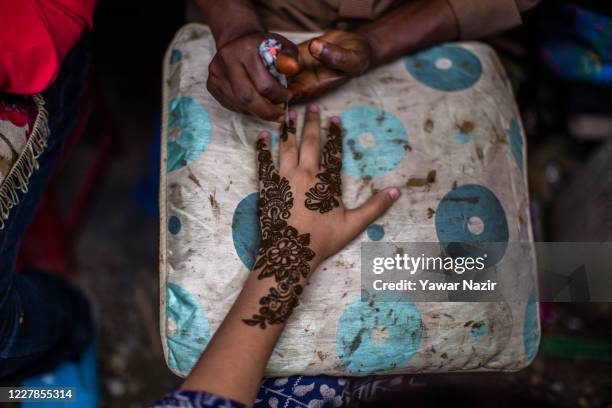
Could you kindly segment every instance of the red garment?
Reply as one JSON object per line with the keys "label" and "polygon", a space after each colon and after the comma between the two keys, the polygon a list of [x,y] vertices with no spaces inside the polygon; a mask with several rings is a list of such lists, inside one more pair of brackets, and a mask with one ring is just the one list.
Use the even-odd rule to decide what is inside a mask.
{"label": "red garment", "polygon": [[64,57],[77,42],[85,30],[92,28],[95,0],[0,0],[0,91],[21,94],[34,94],[45,90],[53,81],[57,75]]}

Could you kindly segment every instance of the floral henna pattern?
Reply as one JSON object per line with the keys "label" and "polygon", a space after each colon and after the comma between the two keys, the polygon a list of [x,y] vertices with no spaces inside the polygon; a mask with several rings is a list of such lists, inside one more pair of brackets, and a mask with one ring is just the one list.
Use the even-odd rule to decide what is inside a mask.
{"label": "floral henna pattern", "polygon": [[292,283],[298,282],[301,277],[306,278],[310,271],[308,261],[312,260],[315,254],[308,246],[310,242],[310,238],[309,234],[298,235],[298,231],[289,225],[279,234],[278,239],[273,242],[263,244],[260,252],[260,256],[253,269],[258,270],[260,279],[273,276],[277,282],[288,280]]}
{"label": "floral henna pattern", "polygon": [[342,152],[342,144],[341,129],[336,123],[331,123],[330,126],[328,139],[324,147],[322,162],[323,171],[316,176],[319,180],[306,194],[305,207],[310,210],[325,213],[330,211],[339,206],[342,192],[341,187],[341,170],[342,164],[341,160]]}
{"label": "floral henna pattern", "polygon": [[309,262],[315,257],[315,253],[309,248],[310,242],[310,234],[301,234],[287,222],[290,216],[293,205],[293,196],[287,179],[279,175],[275,170],[270,151],[266,149],[264,140],[259,140],[257,144],[260,186],[260,220],[262,232],[262,244],[258,254],[258,259],[253,268],[254,271],[258,271],[258,279],[273,277],[277,283],[276,287],[271,287],[267,296],[261,297],[259,313],[254,315],[249,319],[242,319],[247,325],[258,326],[264,330],[267,324],[277,324],[285,322],[299,302],[299,296],[303,289],[300,283],[301,279],[307,277],[310,272]]}

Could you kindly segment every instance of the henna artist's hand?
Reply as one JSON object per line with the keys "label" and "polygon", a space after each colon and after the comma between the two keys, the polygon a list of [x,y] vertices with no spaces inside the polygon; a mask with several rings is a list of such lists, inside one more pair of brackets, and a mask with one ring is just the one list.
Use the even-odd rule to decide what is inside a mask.
{"label": "henna artist's hand", "polygon": [[226,108],[236,112],[249,113],[266,120],[280,121],[284,114],[284,104],[289,98],[290,93],[265,68],[259,56],[259,46],[266,38],[276,38],[283,46],[283,53],[297,59],[297,46],[281,35],[270,33],[257,32],[245,35],[220,46],[209,67],[209,75],[207,83],[207,88],[217,101]]}
{"label": "henna artist's hand", "polygon": [[363,74],[366,70],[394,60],[422,48],[457,38],[459,34],[459,25],[451,6],[447,0],[412,0],[367,24],[360,26],[356,32],[333,31],[299,45],[301,72],[294,78],[290,88],[292,95],[291,102],[303,101],[314,98],[330,90],[347,82],[353,77]]}
{"label": "henna artist's hand", "polygon": [[346,209],[342,201],[341,178],[342,141],[341,123],[338,117],[330,119],[327,140],[320,154],[320,120],[318,108],[313,104],[307,110],[299,149],[296,142],[295,127],[296,112],[290,112],[291,126],[282,130],[280,146],[280,168],[276,169],[268,146],[270,133],[264,131],[257,143],[257,151],[260,185],[260,218],[262,237],[262,245],[253,269],[259,279],[271,279],[273,283],[267,295],[261,298],[259,312],[244,320],[246,324],[265,328],[269,324],[284,323],[298,303],[305,281],[320,262],[339,251],[389,208],[401,193],[394,187],[385,189],[372,196],[366,203],[355,209]]}
{"label": "henna artist's hand", "polygon": [[363,74],[373,63],[373,50],[368,40],[364,35],[343,31],[331,31],[317,38],[298,44],[301,71],[291,79],[289,88],[291,92],[291,102],[299,102],[312,99],[347,82],[353,77]]}

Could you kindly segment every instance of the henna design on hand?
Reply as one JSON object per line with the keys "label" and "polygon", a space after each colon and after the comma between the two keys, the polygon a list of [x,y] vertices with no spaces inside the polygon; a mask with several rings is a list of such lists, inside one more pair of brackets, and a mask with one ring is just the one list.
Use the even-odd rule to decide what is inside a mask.
{"label": "henna design on hand", "polygon": [[342,193],[341,187],[342,143],[341,128],[337,124],[332,122],[330,125],[328,139],[324,147],[322,159],[322,166],[324,171],[316,175],[319,180],[306,194],[305,207],[310,210],[325,213],[339,206]]}
{"label": "henna design on hand", "polygon": [[303,289],[300,280],[308,276],[310,272],[309,262],[315,257],[315,253],[309,248],[310,242],[310,234],[300,234],[297,229],[287,223],[293,207],[293,195],[288,181],[285,177],[281,177],[275,169],[270,151],[266,147],[265,142],[260,139],[256,144],[258,155],[260,187],[260,194],[259,205],[262,234],[262,244],[258,254],[258,259],[253,268],[254,271],[258,271],[258,279],[273,277],[277,283],[276,287],[271,287],[267,296],[261,297],[259,313],[254,315],[249,319],[242,319],[245,324],[265,329],[267,324],[279,324],[285,322],[299,302],[299,296]]}
{"label": "henna design on hand", "polygon": [[279,138],[283,141],[287,141],[287,140],[289,133],[295,134],[296,132],[296,125],[294,120],[289,119],[286,121],[282,122],[280,129],[280,134]]}

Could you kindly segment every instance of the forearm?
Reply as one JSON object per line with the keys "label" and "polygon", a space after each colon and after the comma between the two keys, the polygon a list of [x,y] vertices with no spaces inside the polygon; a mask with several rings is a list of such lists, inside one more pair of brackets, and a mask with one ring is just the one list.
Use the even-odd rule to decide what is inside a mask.
{"label": "forearm", "polygon": [[202,12],[205,21],[209,26],[216,42],[217,48],[219,48],[235,39],[248,34],[266,31],[264,27],[256,13],[252,0],[196,0],[198,5]]}
{"label": "forearm", "polygon": [[455,39],[459,36],[458,24],[452,9],[446,0],[418,0],[404,5],[375,21],[359,28],[358,32],[368,39],[373,53],[372,66],[377,66],[398,58],[411,52],[434,44]]}
{"label": "forearm", "polygon": [[[254,401],[266,366],[276,343],[286,324],[286,320],[276,324],[267,324],[263,329],[258,325],[251,325],[244,322],[261,312],[260,300],[268,295],[271,289],[279,285],[273,277],[258,279],[256,271],[251,273],[241,292],[196,365],[180,388],[188,390],[201,390],[228,398],[249,405]],[[298,283],[303,287],[305,279]]]}

